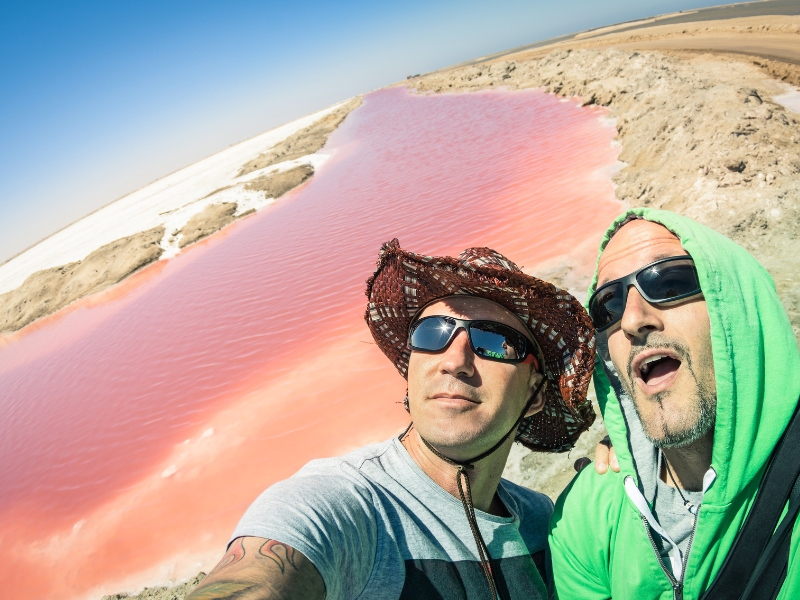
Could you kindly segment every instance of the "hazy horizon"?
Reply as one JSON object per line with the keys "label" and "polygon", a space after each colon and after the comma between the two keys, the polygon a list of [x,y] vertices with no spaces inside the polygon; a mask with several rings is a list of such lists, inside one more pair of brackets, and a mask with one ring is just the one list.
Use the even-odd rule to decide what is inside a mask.
{"label": "hazy horizon", "polygon": [[0,10],[0,71],[7,88],[0,100],[0,264],[93,211],[152,182],[238,142],[346,99],[404,79],[408,74],[423,73],[493,53],[558,36],[655,15],[712,6],[720,2],[665,0],[647,3],[622,0],[601,6],[588,0],[571,0],[555,6],[546,2],[455,0],[369,3],[359,0],[335,5],[313,1],[294,6],[246,1],[223,4],[179,2],[166,6],[152,2],[120,7],[98,2],[75,2],[65,6],[50,2],[5,2]]}

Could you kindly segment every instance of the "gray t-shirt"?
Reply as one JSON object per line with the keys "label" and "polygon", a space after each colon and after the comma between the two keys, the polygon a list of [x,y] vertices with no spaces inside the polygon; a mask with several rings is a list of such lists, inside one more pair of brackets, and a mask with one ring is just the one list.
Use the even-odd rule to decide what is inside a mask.
{"label": "gray t-shirt", "polygon": [[[663,461],[663,454],[659,453],[659,458],[656,462],[657,470],[654,474],[656,484],[654,497],[652,501],[652,512],[658,522],[669,535],[679,548],[683,556],[685,557],[696,517],[684,504],[684,498],[698,509],[703,500],[703,491],[695,492],[685,490],[679,491],[663,482],[660,477]],[[665,565],[670,569],[669,552],[671,544],[660,536],[656,535],[654,537]]]}
{"label": "gray t-shirt", "polygon": [[[248,509],[231,537],[252,536],[274,539],[296,548],[312,561],[326,585],[326,600],[353,599],[387,600],[433,598],[481,600],[490,598],[489,589],[480,569],[475,542],[461,502],[436,484],[421,470],[396,438],[363,448],[341,457],[311,461],[293,476],[268,488]],[[493,571],[501,597],[507,600],[531,600],[548,598],[549,564],[546,529],[554,507],[549,497],[502,480],[497,492],[511,517],[499,517],[476,510],[478,525],[491,554]]]}

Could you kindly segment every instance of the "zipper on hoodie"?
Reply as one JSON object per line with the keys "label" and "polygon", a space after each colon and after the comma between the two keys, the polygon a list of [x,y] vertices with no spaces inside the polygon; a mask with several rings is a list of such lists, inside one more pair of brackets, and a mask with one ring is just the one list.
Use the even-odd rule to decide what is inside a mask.
{"label": "zipper on hoodie", "polygon": [[695,515],[692,529],[684,556],[682,562],[682,567],[680,580],[676,579],[666,566],[655,542],[648,522],[644,515],[640,515],[647,535],[657,559],[662,570],[669,580],[673,588],[674,600],[683,600],[683,589],[684,581],[689,554],[691,550],[698,520],[697,515]]}

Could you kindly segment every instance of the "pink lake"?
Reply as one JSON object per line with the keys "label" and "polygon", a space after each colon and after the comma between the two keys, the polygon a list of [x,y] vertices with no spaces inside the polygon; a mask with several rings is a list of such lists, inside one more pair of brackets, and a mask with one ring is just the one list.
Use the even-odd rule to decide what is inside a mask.
{"label": "pink lake", "polygon": [[425,96],[394,88],[371,93],[331,137],[323,152],[333,154],[309,182],[263,210],[173,258],[157,263],[112,289],[81,301],[20,333],[0,339],[0,574],[6,598],[90,598],[188,577],[214,565],[243,509],[268,485],[291,474],[311,458],[334,455],[396,434],[408,422],[401,403],[405,383],[373,344],[363,319],[365,280],[371,275],[380,244],[397,236],[405,249],[428,254],[455,254],[469,246],[491,246],[530,271],[543,262],[567,256],[589,269],[600,234],[621,209],[608,174],[620,150],[612,145],[616,130],[602,122],[606,111],[532,90]]}

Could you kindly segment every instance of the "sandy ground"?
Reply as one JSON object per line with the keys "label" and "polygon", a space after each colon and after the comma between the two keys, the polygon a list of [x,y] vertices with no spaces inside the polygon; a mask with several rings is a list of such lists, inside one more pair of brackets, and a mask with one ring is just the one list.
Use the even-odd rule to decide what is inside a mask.
{"label": "sandy ground", "polygon": [[[800,16],[800,4],[795,0],[758,0],[753,2],[722,5],[707,8],[660,15],[644,19],[596,28],[591,30],[540,41],[464,62],[455,66],[463,66],[485,62],[531,50],[544,49],[543,56],[560,44],[563,47],[575,48],[580,41],[591,40],[602,42],[613,39],[613,35],[623,35],[632,33],[647,34],[651,28],[663,27],[673,25],[680,26],[673,29],[679,37],[684,29],[703,23],[710,22],[713,26],[730,24],[733,19],[756,18],[767,18],[770,24],[778,22],[784,16]],[[583,47],[597,47],[598,44],[589,43]],[[791,48],[784,48],[783,51],[791,51]]]}
{"label": "sandy ground", "polygon": [[[218,204],[210,204],[190,218],[184,227],[176,231],[172,235],[179,247],[183,248],[220,230],[235,220],[256,212],[254,208],[238,213],[238,205],[234,202],[223,202]],[[313,166],[306,164],[302,164],[284,171],[274,171],[250,180],[244,186],[244,190],[263,193],[264,198],[276,200],[305,181],[313,175],[314,171]],[[260,170],[266,167],[260,167],[253,170]]]}
{"label": "sandy ground", "polygon": [[202,239],[227,226],[237,218],[236,212],[237,204],[230,202],[216,204],[211,204],[207,206],[201,211],[192,216],[187,223],[175,236],[180,238],[178,244],[181,249]]}
{"label": "sandy ground", "polygon": [[697,50],[746,54],[800,64],[800,44],[797,37],[800,32],[800,16],[766,16],[660,25],[656,22],[648,23],[646,28],[635,28],[627,27],[623,30],[608,28],[576,35],[573,39],[506,55],[504,59],[522,60],[542,57],[557,49],[568,48],[572,49],[613,47],[622,49],[643,50]]}
{"label": "sandy ground", "polygon": [[607,434],[594,393],[591,385],[589,395],[592,399],[594,408],[598,416],[590,429],[581,436],[575,446],[570,452],[561,454],[550,454],[530,451],[518,443],[513,445],[502,477],[513,482],[546,494],[554,501],[575,476],[574,463],[577,458],[584,457],[594,460],[596,443]]}
{"label": "sandy ground", "polygon": [[[26,252],[0,266],[0,307],[0,334],[19,330],[37,319],[52,313],[82,297],[113,285],[153,261],[173,256],[185,247],[270,204],[308,179],[328,156],[319,153],[331,133],[362,101],[358,97],[247,141],[178,172],[108,206],[65,229]],[[61,262],[73,256],[77,259],[66,264]],[[57,265],[36,270],[47,263]]]}
{"label": "sandy ground", "polygon": [[102,600],[120,600],[134,598],[137,600],[182,600],[205,578],[205,573],[200,572],[196,577],[188,581],[172,587],[160,587],[146,588],[140,593],[135,596],[130,596],[126,594],[114,594],[102,596]]}

